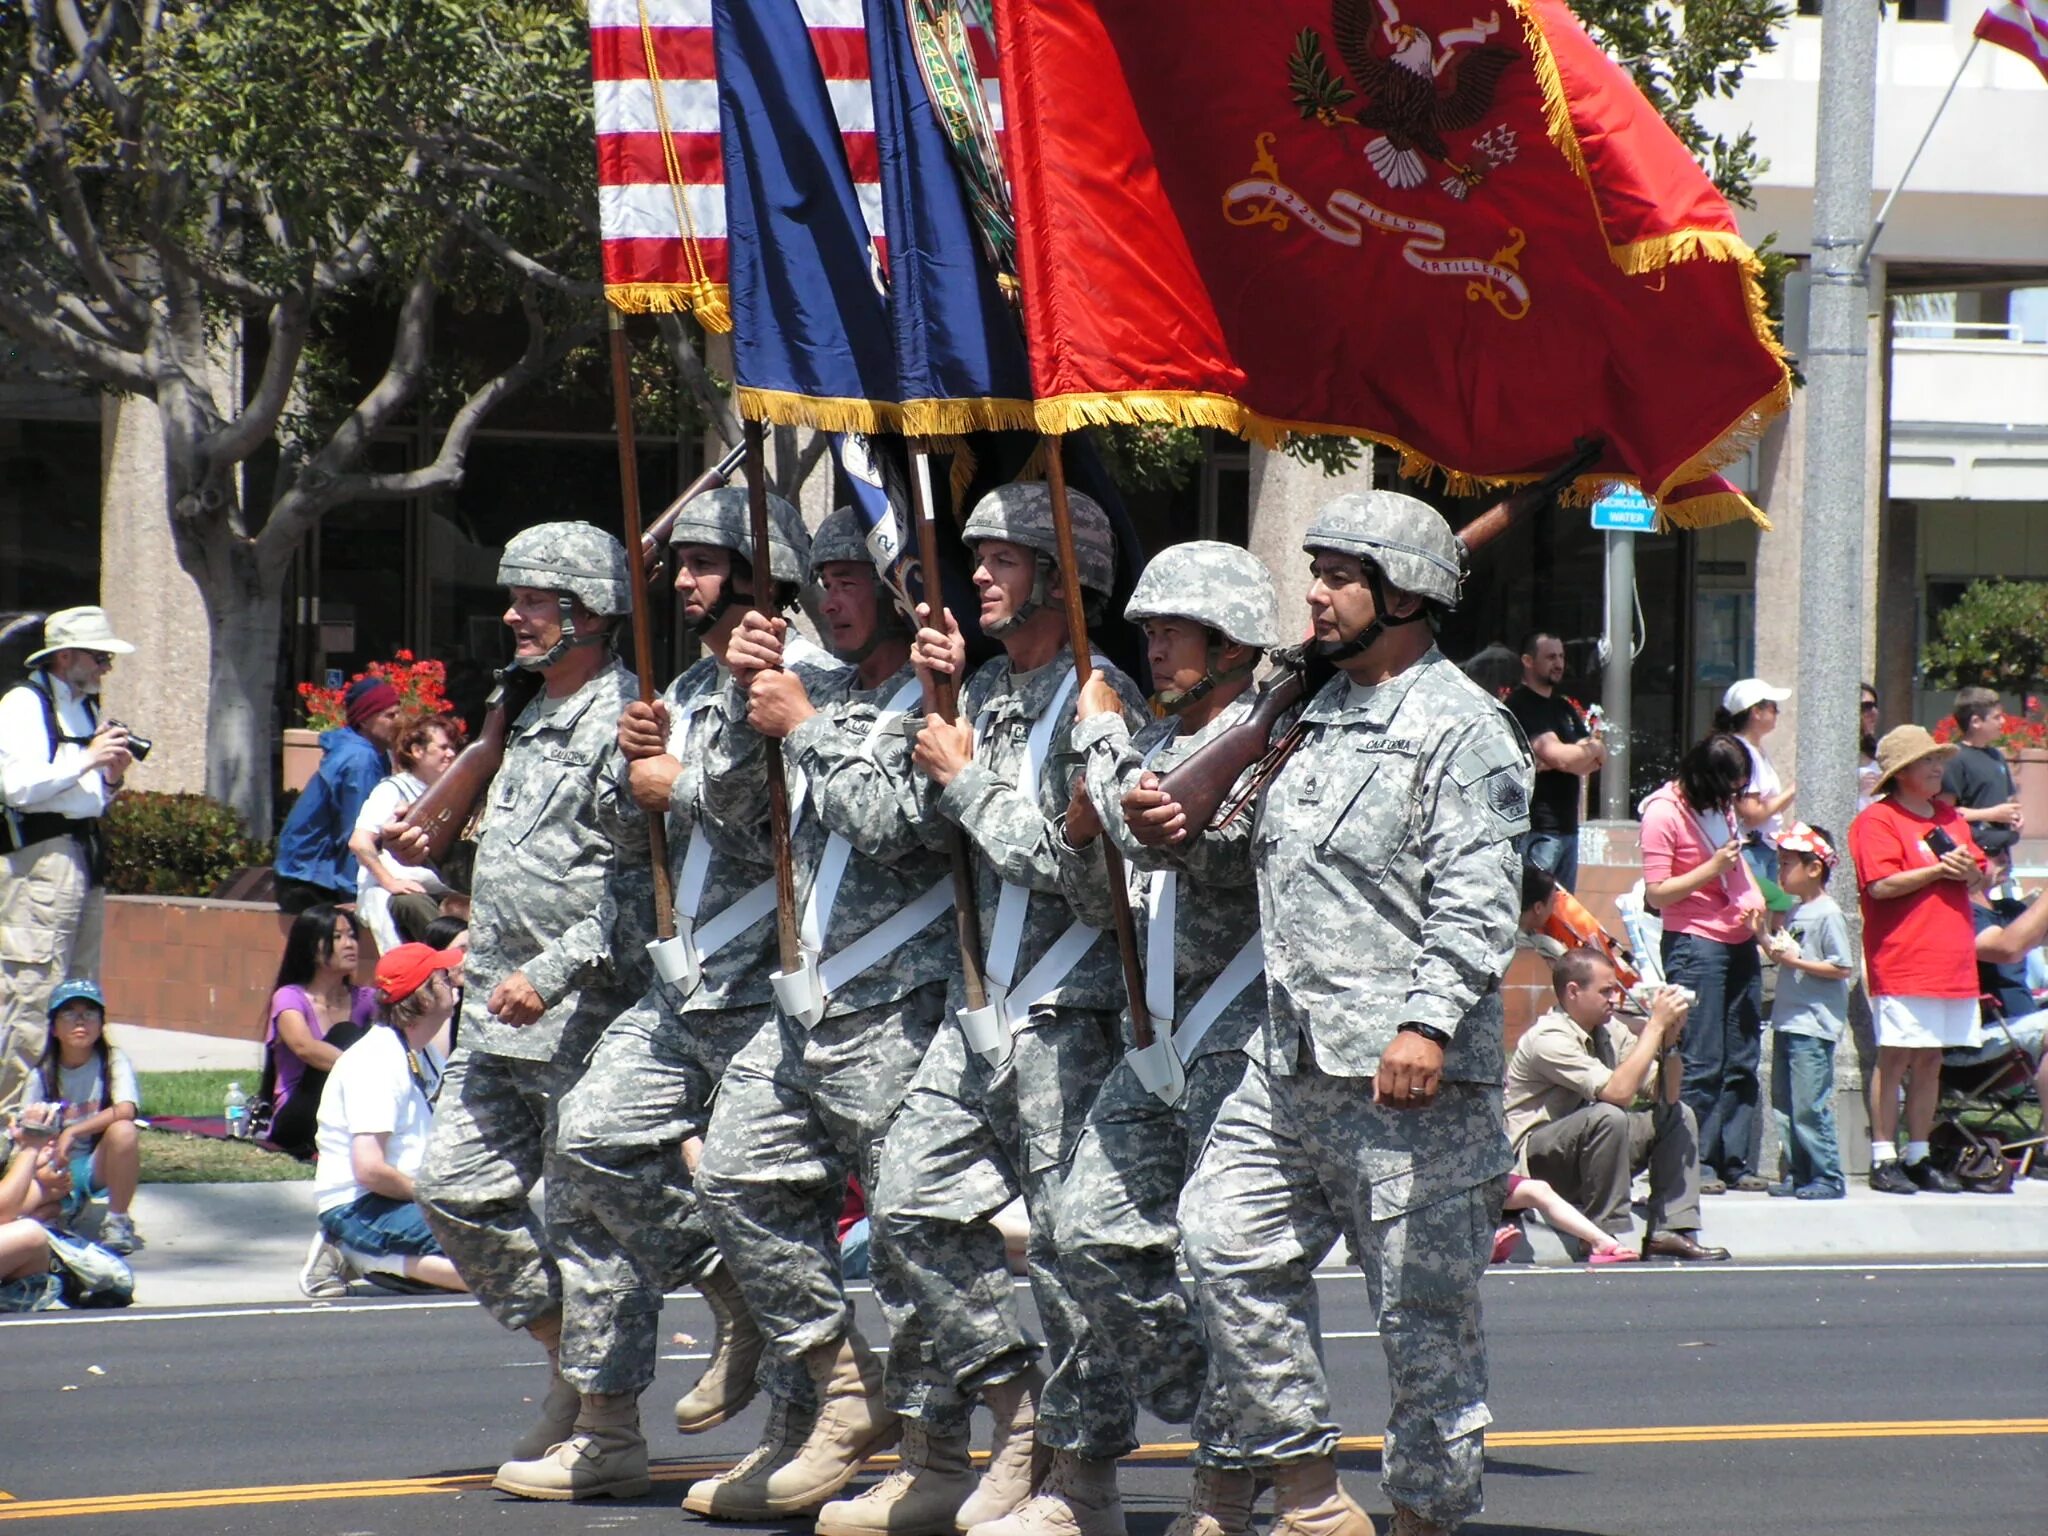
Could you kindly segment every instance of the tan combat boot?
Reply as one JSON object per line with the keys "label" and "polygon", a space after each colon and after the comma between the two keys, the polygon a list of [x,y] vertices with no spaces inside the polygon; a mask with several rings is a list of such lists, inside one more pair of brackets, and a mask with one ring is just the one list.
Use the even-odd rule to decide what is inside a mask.
{"label": "tan combat boot", "polygon": [[711,1358],[694,1386],[675,1406],[676,1427],[680,1433],[693,1434],[716,1427],[741,1412],[752,1400],[758,1389],[757,1374],[765,1342],[728,1267],[723,1263],[696,1283],[714,1317],[715,1335]]}
{"label": "tan combat boot", "polygon": [[550,1501],[578,1500],[598,1497],[637,1498],[651,1491],[646,1444],[640,1430],[636,1396],[632,1394],[583,1395],[574,1428],[568,1438],[539,1458],[505,1463],[493,1479],[493,1488],[523,1498]]}
{"label": "tan combat boot", "polygon": [[974,1493],[960,1509],[955,1522],[957,1532],[1001,1518],[1028,1501],[1048,1471],[1052,1454],[1036,1444],[1036,1402],[1045,1380],[1035,1365],[1018,1376],[983,1389],[981,1395],[995,1421],[990,1458]]}
{"label": "tan combat boot", "polygon": [[819,1513],[816,1536],[955,1536],[955,1517],[977,1488],[978,1480],[971,1466],[969,1435],[931,1436],[917,1420],[903,1420],[899,1465],[888,1477],[856,1498],[831,1502]]}
{"label": "tan combat boot", "polygon": [[1388,1536],[1453,1536],[1453,1528],[1438,1524],[1396,1502],[1393,1507],[1393,1516]]}
{"label": "tan combat boot", "polygon": [[1281,1465],[1273,1474],[1277,1515],[1268,1536],[1375,1536],[1371,1519],[1346,1493],[1338,1479],[1334,1456]]}
{"label": "tan combat boot", "polygon": [[547,1351],[550,1376],[538,1419],[514,1444],[509,1460],[516,1462],[538,1459],[571,1436],[581,1404],[581,1395],[561,1377],[559,1367],[560,1315],[555,1315],[534,1324],[527,1330]]}
{"label": "tan combat boot", "polygon": [[897,1415],[883,1402],[883,1366],[851,1324],[842,1339],[810,1348],[803,1360],[816,1389],[819,1410],[809,1436],[793,1458],[769,1473],[766,1484],[767,1514],[774,1519],[816,1508],[846,1487],[867,1457],[894,1444],[900,1431]]}
{"label": "tan combat boot", "polygon": [[1168,1526],[1165,1536],[1250,1536],[1253,1507],[1257,1499],[1258,1483],[1252,1472],[1197,1466],[1186,1509]]}
{"label": "tan combat boot", "polygon": [[1115,1459],[1085,1459],[1063,1450],[1054,1452],[1050,1468],[1033,1496],[1008,1515],[973,1527],[970,1536],[1126,1536],[1126,1525],[1117,1485]]}
{"label": "tan combat boot", "polygon": [[766,1484],[768,1475],[791,1459],[808,1438],[815,1416],[814,1408],[793,1406],[780,1396],[772,1396],[762,1440],[753,1451],[721,1476],[692,1483],[682,1503],[682,1509],[710,1519],[759,1520],[766,1515]]}

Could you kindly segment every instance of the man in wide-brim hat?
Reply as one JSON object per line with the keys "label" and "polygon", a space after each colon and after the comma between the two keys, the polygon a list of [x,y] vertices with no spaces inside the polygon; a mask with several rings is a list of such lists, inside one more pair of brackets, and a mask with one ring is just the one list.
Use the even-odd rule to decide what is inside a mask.
{"label": "man in wide-brim hat", "polygon": [[[1848,838],[1862,901],[1865,963],[1879,1055],[1870,1084],[1873,1189],[1888,1193],[1955,1192],[1962,1186],[1928,1157],[1928,1141],[1936,1111],[1943,1049],[1981,1043],[1975,925],[1969,896],[1984,885],[1986,861],[1956,808],[1939,800],[1944,766],[1956,751],[1916,724],[1891,730],[1877,745],[1880,798],[1855,817]],[[1902,1154],[1895,1142],[1902,1089],[1907,1136]]]}
{"label": "man in wide-brim hat", "polygon": [[0,1114],[12,1113],[47,1043],[47,1000],[53,988],[67,978],[95,979],[99,968],[104,904],[104,860],[99,821],[133,761],[126,728],[101,719],[97,695],[117,656],[131,654],[136,647],[116,636],[103,608],[85,605],[53,612],[44,623],[43,643],[26,658],[30,677],[0,698],[0,845],[5,851],[6,877],[0,888],[0,1035]]}

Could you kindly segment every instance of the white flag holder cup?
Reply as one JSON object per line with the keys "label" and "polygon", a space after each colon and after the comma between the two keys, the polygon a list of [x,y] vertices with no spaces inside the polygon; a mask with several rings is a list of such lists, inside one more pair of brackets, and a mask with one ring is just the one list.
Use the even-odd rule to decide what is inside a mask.
{"label": "white flag holder cup", "polygon": [[694,990],[701,976],[701,961],[696,947],[692,924],[679,920],[675,937],[650,941],[646,947],[660,980],[685,997]]}
{"label": "white flag holder cup", "polygon": [[1012,1037],[1006,1010],[1007,994],[991,980],[987,985],[989,1002],[981,1008],[956,1010],[956,1017],[968,1046],[992,1066],[996,1065],[1010,1053]]}
{"label": "white flag holder cup", "polygon": [[770,980],[778,1004],[786,1015],[807,1028],[814,1028],[824,1017],[827,1001],[815,953],[807,949],[802,951],[802,966],[794,972],[775,971],[771,973]]}
{"label": "white flag holder cup", "polygon": [[1184,1064],[1174,1045],[1171,1030],[1161,1018],[1155,1021],[1156,1034],[1152,1044],[1144,1048],[1127,1050],[1125,1057],[1143,1087],[1168,1106],[1178,1105],[1185,1093]]}

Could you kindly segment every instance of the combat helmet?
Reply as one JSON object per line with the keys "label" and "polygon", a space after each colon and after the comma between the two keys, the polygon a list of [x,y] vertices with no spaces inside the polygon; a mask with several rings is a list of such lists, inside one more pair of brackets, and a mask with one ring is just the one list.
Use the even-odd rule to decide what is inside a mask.
{"label": "combat helmet", "polygon": [[562,636],[543,656],[520,659],[517,665],[537,671],[553,665],[574,646],[605,644],[609,638],[609,631],[587,636],[577,634],[573,616],[573,602],[580,602],[587,611],[604,617],[628,614],[631,606],[631,583],[626,551],[617,538],[585,521],[544,523],[521,531],[506,544],[496,577],[503,586],[523,586],[555,591],[559,595]]}
{"label": "combat helmet", "polygon": [[[667,538],[671,546],[701,545],[730,550],[758,571],[754,550],[749,492],[744,486],[725,486],[692,498],[679,512]],[[792,607],[808,574],[811,540],[797,511],[787,500],[770,492],[767,497],[769,529],[769,577],[776,585],[776,607]],[[738,598],[729,586],[709,612],[694,626],[700,634],[714,625]]]}
{"label": "combat helmet", "polygon": [[1302,547],[1308,552],[1333,551],[1353,555],[1377,568],[1391,584],[1449,610],[1457,607],[1465,571],[1465,550],[1440,513],[1420,499],[1385,489],[1341,495],[1320,508],[1305,534]]}
{"label": "combat helmet", "polygon": [[[812,582],[821,582],[824,566],[835,563],[852,563],[874,572],[874,560],[856,512],[852,506],[842,506],[829,513],[812,536],[808,568]],[[866,645],[853,652],[834,650],[841,660],[857,664],[864,661],[887,637],[908,633],[910,626],[891,590],[877,576],[875,626]]]}
{"label": "combat helmet", "polygon": [[[1185,690],[1160,690],[1155,701],[1170,712],[1178,712],[1204,697],[1218,685],[1255,671],[1259,653],[1281,645],[1277,592],[1272,578],[1263,563],[1247,549],[1220,541],[1196,540],[1172,545],[1151,560],[1139,578],[1124,613],[1134,623],[1150,619],[1179,619],[1201,624],[1211,632],[1206,673],[1196,684]],[[1221,666],[1221,653],[1229,642],[1251,647],[1254,655],[1234,669]]]}
{"label": "combat helmet", "polygon": [[[1048,575],[1057,566],[1059,553],[1053,518],[1050,488],[1042,482],[1013,482],[990,491],[977,502],[961,531],[962,542],[971,546],[988,539],[1007,542],[1031,549],[1040,557],[1032,592],[1010,620],[999,629],[984,625],[985,631],[999,637],[1015,629],[1051,600]],[[1113,593],[1116,574],[1116,547],[1108,517],[1099,504],[1082,492],[1069,492],[1068,503],[1081,588],[1105,599]]]}

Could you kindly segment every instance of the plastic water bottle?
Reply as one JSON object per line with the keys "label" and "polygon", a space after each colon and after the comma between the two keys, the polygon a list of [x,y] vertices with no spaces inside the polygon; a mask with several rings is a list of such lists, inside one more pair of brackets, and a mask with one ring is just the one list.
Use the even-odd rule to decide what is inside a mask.
{"label": "plastic water bottle", "polygon": [[230,1081],[225,1098],[225,1116],[227,1133],[230,1139],[247,1139],[249,1135],[249,1115],[248,1100],[239,1083]]}

